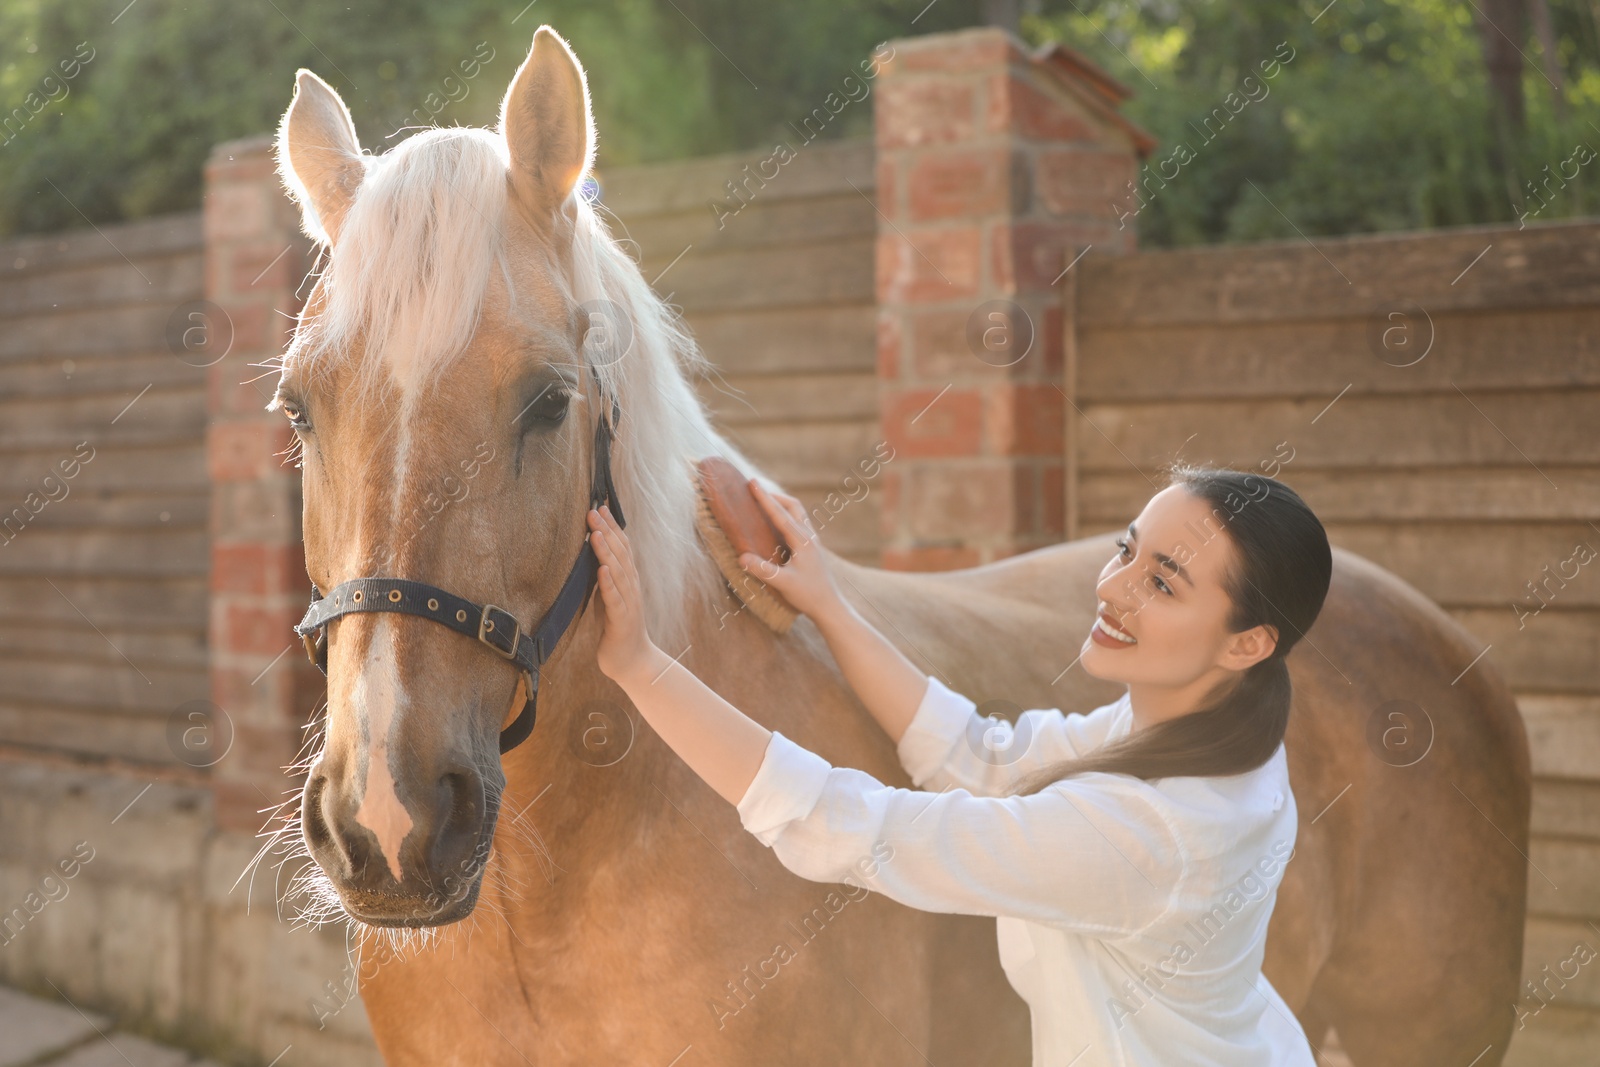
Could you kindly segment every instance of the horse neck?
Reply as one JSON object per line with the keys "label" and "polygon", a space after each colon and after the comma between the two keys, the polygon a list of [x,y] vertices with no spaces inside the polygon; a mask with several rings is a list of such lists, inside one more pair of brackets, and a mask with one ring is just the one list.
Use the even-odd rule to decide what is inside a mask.
{"label": "horse neck", "polygon": [[[547,666],[540,688],[537,724],[529,741],[502,758],[507,780],[496,847],[522,853],[524,860],[537,861],[540,847],[577,843],[579,853],[548,856],[568,872],[610,847],[627,847],[618,827],[641,825],[674,813],[662,799],[666,788],[683,811],[725,806],[658,737],[622,691],[600,673],[594,655],[602,626],[598,611],[590,609],[577,622]],[[709,686],[763,724],[791,736],[837,731],[847,736],[866,719],[829,662],[825,644],[808,622],[800,619],[785,637],[776,636],[725,592],[713,603],[683,603],[684,648],[667,648]],[[596,731],[616,733],[617,753],[595,744]],[[528,836],[535,827],[543,845]]]}

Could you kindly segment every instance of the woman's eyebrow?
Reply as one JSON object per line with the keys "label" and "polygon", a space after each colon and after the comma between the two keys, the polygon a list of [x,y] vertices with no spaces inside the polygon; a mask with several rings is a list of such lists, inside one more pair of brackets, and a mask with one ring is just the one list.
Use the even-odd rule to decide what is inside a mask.
{"label": "woman's eyebrow", "polygon": [[[1181,564],[1167,554],[1152,552],[1152,557],[1160,564],[1165,567],[1170,567],[1173,573],[1183,578],[1192,588],[1195,584],[1192,578]],[[1127,528],[1127,532],[1130,539],[1137,540],[1137,535],[1135,522],[1130,522]]]}

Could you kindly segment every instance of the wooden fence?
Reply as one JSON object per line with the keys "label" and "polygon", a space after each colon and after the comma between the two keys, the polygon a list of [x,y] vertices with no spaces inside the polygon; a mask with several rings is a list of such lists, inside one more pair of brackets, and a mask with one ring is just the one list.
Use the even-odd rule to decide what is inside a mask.
{"label": "wooden fence", "polygon": [[[731,439],[767,471],[816,508],[833,492],[845,494],[844,481],[880,439],[876,381],[874,153],[870,139],[801,146],[772,179],[763,181],[759,165],[768,153],[740,154],[601,174],[604,204],[621,219],[656,290],[676,305],[720,374],[701,380],[699,392]],[[879,541],[879,499],[870,492],[828,524],[830,547],[853,559],[876,561]]]}
{"label": "wooden fence", "polygon": [[1331,540],[1394,571],[1438,603],[1488,647],[1487,657],[1511,682],[1528,727],[1536,776],[1524,974],[1540,989],[1517,1009],[1526,1015],[1508,1064],[1579,1063],[1600,1041],[1600,973],[1585,967],[1552,981],[1580,943],[1600,949],[1600,525],[1600,223],[1584,222],[1246,245],[1087,259],[1066,278],[1068,374],[1068,537],[1122,528],[1161,483],[1160,466],[1179,458],[1257,470],[1272,462],[1325,521]]}
{"label": "wooden fence", "polygon": [[209,484],[205,459],[207,412],[204,370],[180,358],[167,343],[168,332],[183,330],[184,308],[203,293],[203,251],[200,218],[185,214],[121,227],[9,242],[0,256],[0,525],[0,742],[181,768],[165,738],[167,720],[182,702],[208,697],[207,605]]}

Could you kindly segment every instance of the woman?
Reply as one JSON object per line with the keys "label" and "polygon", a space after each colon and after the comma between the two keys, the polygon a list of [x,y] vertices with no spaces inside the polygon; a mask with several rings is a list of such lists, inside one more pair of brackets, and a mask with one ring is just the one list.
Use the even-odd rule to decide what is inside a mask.
{"label": "woman", "polygon": [[747,554],[740,561],[815,622],[859,699],[891,738],[917,790],[890,788],[860,771],[836,768],[731,706],[650,641],[643,625],[638,577],[625,535],[606,511],[589,513],[605,619],[598,660],[667,743],[739,813],[743,825],[802,878],[866,886],[915,909],[996,916],[1001,961],[1013,986],[1030,1005],[1035,1067],[1184,1064],[1315,1067],[1307,1036],[1261,971],[1267,926],[1298,826],[1283,744],[1291,688],[1284,658],[1319,613],[1332,570],[1323,526],[1295,492],[1273,478],[1221,469],[1181,467],[1128,528],[1098,579],[1098,616],[1079,653],[1088,674],[1127,685],[1125,696],[1086,715],[1030,710],[1013,726],[978,718],[973,702],[920,671],[842,598],[799,501],[751,486],[792,549],[781,568]]}

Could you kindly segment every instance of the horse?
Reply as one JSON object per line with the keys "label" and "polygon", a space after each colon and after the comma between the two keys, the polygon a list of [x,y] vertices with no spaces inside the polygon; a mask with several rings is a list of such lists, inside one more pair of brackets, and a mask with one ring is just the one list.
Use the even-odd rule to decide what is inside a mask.
{"label": "horse", "polygon": [[[988,918],[914,912],[855,886],[819,886],[791,876],[655,735],[595,665],[600,609],[579,612],[528,673],[483,628],[496,607],[514,646],[581,563],[597,463],[624,502],[653,638],[730,701],[831,761],[907,785],[892,746],[853,696],[814,626],[802,618],[781,635],[744,611],[696,533],[695,460],[720,454],[748,474],[766,476],[714,428],[691,383],[707,366],[683,322],[656,297],[584,188],[596,145],[585,72],[566,41],[542,26],[505,94],[498,127],[419,131],[377,158],[362,152],[349,111],[332,87],[303,69],[277,135],[279,172],[325,257],[280,364],[272,409],[287,418],[300,451],[306,571],[322,597],[363,575],[427,583],[485,606],[476,640],[406,614],[373,610],[332,618],[319,640],[329,686],[297,803],[280,828],[302,852],[307,921],[348,923],[360,947],[360,992],[378,1048],[389,1064],[1027,1064],[1028,1010],[1005,981]],[[1264,970],[1317,1044],[1333,1026],[1358,1067],[1501,1062],[1520,979],[1530,793],[1528,743],[1511,694],[1462,628],[1396,576],[1340,550],[1324,612],[1288,660],[1296,693],[1286,744],[1301,823],[1272,919]],[[908,574],[839,561],[845,594],[927,671],[976,699],[1087,713],[1119,693],[1068,663],[1093,619],[1096,574],[1114,548],[1105,534],[958,571]],[[1396,701],[1435,724],[1423,758],[1399,760],[1381,743]],[[537,710],[532,738],[501,753],[504,732]]]}

